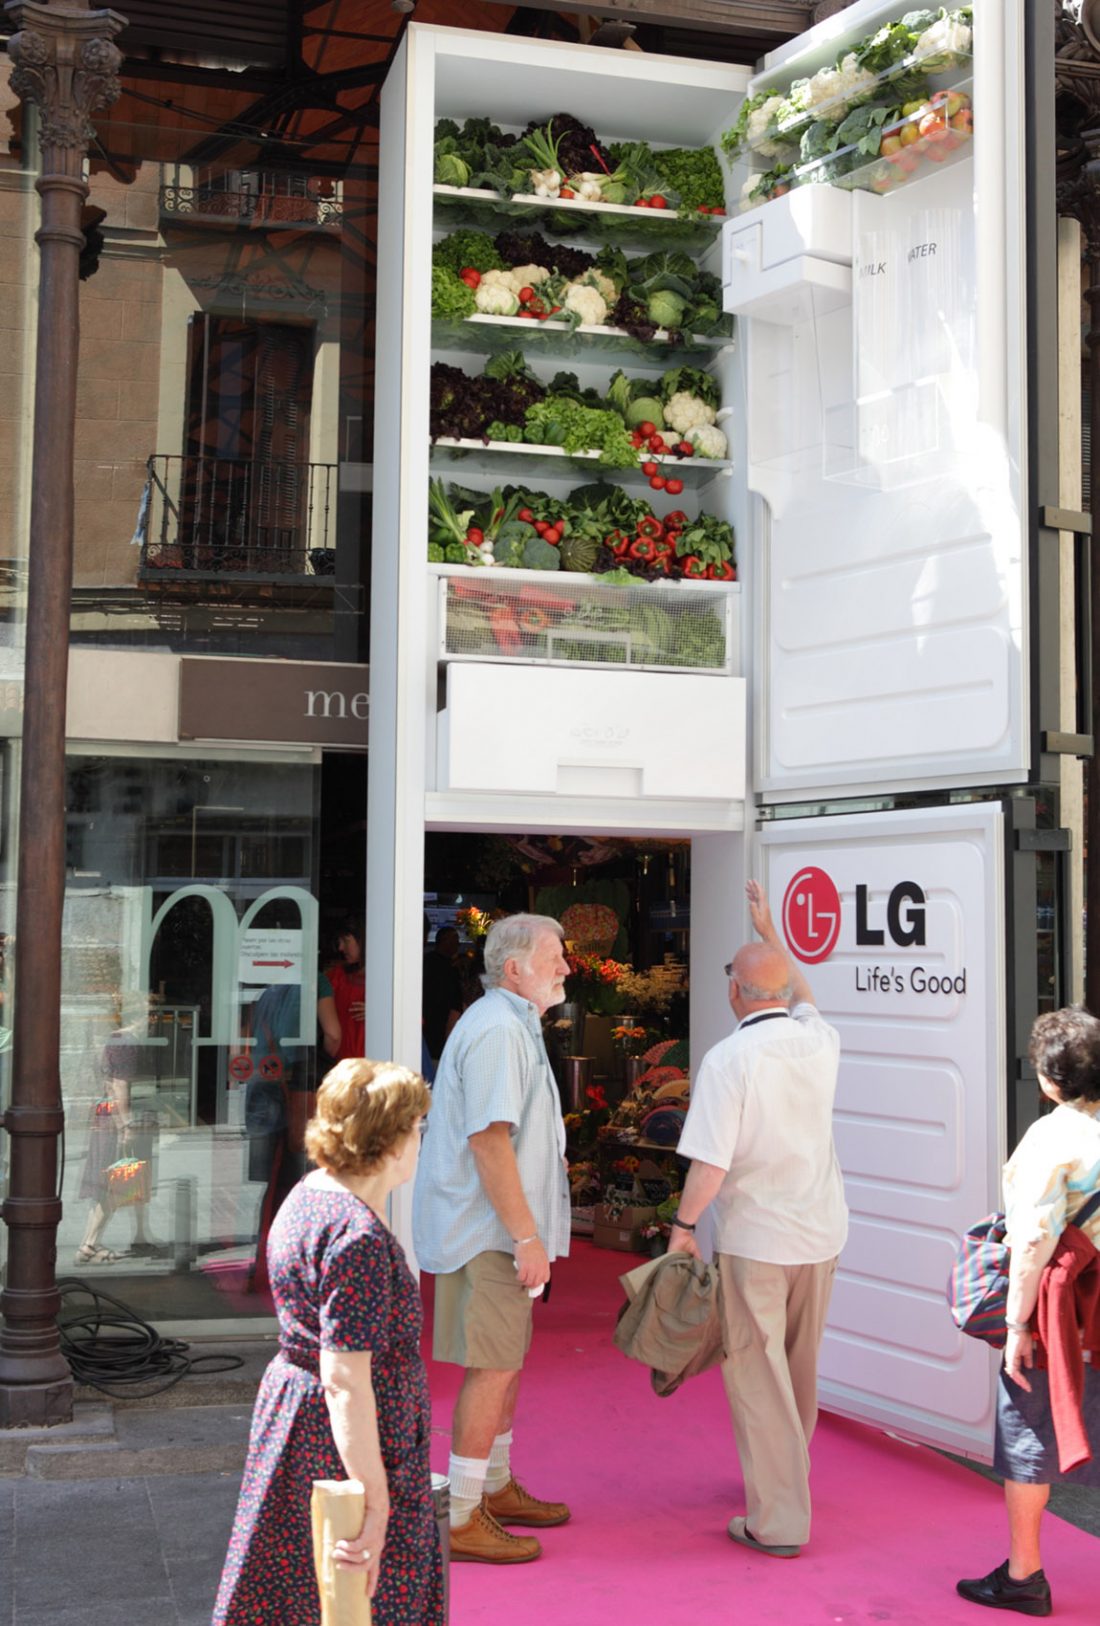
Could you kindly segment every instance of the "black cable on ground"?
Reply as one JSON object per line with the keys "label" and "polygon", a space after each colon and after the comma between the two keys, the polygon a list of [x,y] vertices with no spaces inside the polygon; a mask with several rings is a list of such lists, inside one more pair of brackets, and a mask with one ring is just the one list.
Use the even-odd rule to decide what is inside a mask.
{"label": "black cable on ground", "polygon": [[[76,1381],[117,1398],[141,1398],[164,1392],[189,1374],[226,1372],[243,1366],[243,1357],[230,1354],[210,1354],[191,1357],[186,1341],[163,1338],[124,1303],[76,1278],[68,1277],[57,1279],[63,1305],[57,1319],[62,1348]],[[81,1294],[91,1301],[90,1306],[77,1304]],[[140,1395],[135,1394],[134,1385],[141,1385]]]}

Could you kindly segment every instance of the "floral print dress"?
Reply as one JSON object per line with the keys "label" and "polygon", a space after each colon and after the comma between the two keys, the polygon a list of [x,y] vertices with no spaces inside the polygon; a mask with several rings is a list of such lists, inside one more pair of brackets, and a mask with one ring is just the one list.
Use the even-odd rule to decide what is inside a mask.
{"label": "floral print dress", "polygon": [[320,1349],[370,1353],[380,1443],[392,1504],[373,1608],[373,1626],[443,1626],[442,1564],[429,1471],[430,1402],[425,1369],[419,1353],[422,1311],[419,1292],[397,1240],[369,1207],[350,1193],[304,1181],[291,1192],[273,1224],[268,1245],[268,1266],[280,1329],[280,1352],[268,1366],[257,1397],[238,1507],[211,1626],[320,1626],[320,1601],[314,1574],[310,1504],[313,1480],[347,1478],[334,1442],[318,1373]]}

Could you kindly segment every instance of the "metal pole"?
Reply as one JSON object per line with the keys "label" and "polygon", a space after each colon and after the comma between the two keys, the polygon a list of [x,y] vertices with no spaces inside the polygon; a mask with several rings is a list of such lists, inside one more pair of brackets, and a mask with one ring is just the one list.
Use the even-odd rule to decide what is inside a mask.
{"label": "metal pole", "polygon": [[57,1138],[63,1125],[59,1070],[61,946],[65,842],[65,717],[73,540],[73,475],[81,210],[88,192],[82,169],[93,129],[88,116],[116,100],[121,56],[112,41],[126,20],[112,11],[91,12],[84,0],[64,0],[56,5],[10,0],[5,8],[21,30],[9,40],[13,91],[40,108],[41,174],[36,186],[41,198],[39,298],[29,553],[25,688],[16,919],[19,965],[14,1014],[12,1102],[2,1122],[12,1139],[10,1189],[0,1213],[8,1229],[6,1285],[0,1296],[0,1426],[43,1426],[72,1418],[72,1379],[57,1333],[56,1238],[59,1216]]}
{"label": "metal pole", "polygon": [[[1091,621],[1094,642],[1100,630],[1100,457],[1100,252],[1099,222],[1094,217],[1088,228],[1090,286],[1086,296],[1089,304],[1090,324],[1087,339],[1089,353],[1091,454],[1090,463],[1090,510],[1092,521],[1090,556]],[[1086,908],[1086,1005],[1094,1013],[1100,1013],[1100,753],[1095,752],[1086,762],[1086,827],[1087,861],[1085,886]],[[1100,658],[1095,647],[1092,652],[1092,719],[1100,719]]]}

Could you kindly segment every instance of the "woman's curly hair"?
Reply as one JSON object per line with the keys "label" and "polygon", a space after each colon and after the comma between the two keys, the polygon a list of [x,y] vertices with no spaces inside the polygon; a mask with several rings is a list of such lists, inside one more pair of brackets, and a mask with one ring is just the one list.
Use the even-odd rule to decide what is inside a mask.
{"label": "woman's curly hair", "polygon": [[357,1175],[373,1172],[388,1154],[397,1149],[429,1110],[431,1095],[420,1074],[395,1063],[345,1058],[327,1073],[318,1091],[316,1110],[303,1138],[307,1155],[320,1167],[332,1173]]}
{"label": "woman's curly hair", "polygon": [[1063,1100],[1100,1101],[1100,1020],[1081,1007],[1075,1006],[1041,1014],[1034,1022],[1029,1043],[1029,1059],[1037,1072],[1058,1086]]}

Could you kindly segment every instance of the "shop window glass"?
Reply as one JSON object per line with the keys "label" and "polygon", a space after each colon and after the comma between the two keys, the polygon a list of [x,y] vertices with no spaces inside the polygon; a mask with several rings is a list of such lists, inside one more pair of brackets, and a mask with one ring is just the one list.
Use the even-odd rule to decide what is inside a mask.
{"label": "shop window glass", "polygon": [[61,1072],[66,1118],[66,1153],[59,1258],[66,1270],[113,1282],[109,1290],[146,1317],[190,1323],[271,1315],[262,1255],[267,1230],[284,1194],[306,1168],[301,1139],[317,1083],[318,910],[316,900],[318,769],[311,764],[98,756],[70,758],[68,777],[68,874],[64,942]]}

